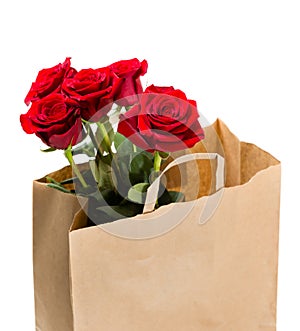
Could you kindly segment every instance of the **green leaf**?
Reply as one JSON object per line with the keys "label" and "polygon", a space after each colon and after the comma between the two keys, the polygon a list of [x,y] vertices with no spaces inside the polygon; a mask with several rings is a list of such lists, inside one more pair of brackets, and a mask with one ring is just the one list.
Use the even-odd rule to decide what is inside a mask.
{"label": "green leaf", "polygon": [[132,154],[121,154],[121,156],[118,152],[114,157],[112,164],[112,168],[113,172],[112,173],[114,184],[116,188],[120,195],[124,196],[128,196],[127,195],[129,189],[132,185],[129,178],[129,171],[130,163],[132,159]]}
{"label": "green leaf", "polygon": [[170,154],[171,153],[159,151],[159,154],[162,160],[164,160],[168,159],[168,158]]}
{"label": "green leaf", "polygon": [[71,194],[75,193],[72,191],[67,189],[60,185],[58,185],[54,183],[50,183],[46,185],[49,187],[54,188],[65,193]]}
{"label": "green leaf", "polygon": [[110,222],[124,218],[128,217],[132,217],[142,212],[142,211],[143,206],[127,201],[123,204],[119,205],[105,206],[97,207],[94,213],[93,212],[94,219],[92,220],[97,222],[97,224],[101,224]]}
{"label": "green leaf", "polygon": [[56,148],[50,147],[46,149],[41,149],[41,152],[48,153],[49,152],[56,151]]}
{"label": "green leaf", "polygon": [[128,139],[124,137],[123,141],[122,138],[119,136],[123,136],[122,135],[118,133],[117,144],[115,141],[115,146],[118,155],[126,155],[130,154],[134,152],[134,148],[132,142]]}
{"label": "green leaf", "polygon": [[99,169],[98,168],[95,160],[90,160],[89,163],[91,171],[96,182],[98,183],[100,178],[99,171]]}
{"label": "green leaf", "polygon": [[98,183],[98,187],[102,189],[100,190],[108,189],[113,190],[114,188],[113,182],[112,179],[112,169],[111,164],[110,155],[105,155],[107,156],[102,156],[99,161],[98,168],[99,178]]}
{"label": "green leaf", "polygon": [[75,179],[79,180],[78,179],[77,177],[67,179],[61,182],[58,182],[54,179],[52,177],[46,176],[47,183],[48,182],[52,183],[50,184],[56,184],[54,185],[59,186],[65,189],[63,185],[68,184],[72,184]]}
{"label": "green leaf", "polygon": [[166,205],[172,203],[172,199],[167,190],[162,186],[160,186],[160,190],[159,195],[157,202],[158,206]]}
{"label": "green leaf", "polygon": [[62,184],[58,182],[51,177],[47,176],[46,175],[46,180],[51,183],[53,183],[60,186]]}
{"label": "green leaf", "polygon": [[125,136],[124,136],[118,132],[116,132],[114,138],[114,145],[117,151],[120,146],[125,140],[126,139]]}
{"label": "green leaf", "polygon": [[104,204],[114,205],[119,204],[122,199],[122,198],[119,197],[118,193],[115,192],[115,191],[107,189],[103,190],[102,189],[100,193],[100,190],[99,192],[101,196],[101,199],[98,201],[102,201],[106,202]]}
{"label": "green leaf", "polygon": [[183,202],[185,201],[185,197],[183,193],[182,192],[172,191],[168,191],[169,194],[171,198],[172,202]]}
{"label": "green leaf", "polygon": [[148,183],[138,183],[130,188],[128,192],[128,199],[133,202],[136,203],[140,204],[144,204],[146,196],[146,192],[148,188],[151,185]]}
{"label": "green leaf", "polygon": [[104,151],[109,152],[110,152],[110,148],[112,143],[114,140],[114,136],[115,134],[112,126],[110,122],[108,121],[106,121],[106,122],[99,124],[95,134],[96,138],[99,143],[100,146]]}
{"label": "green leaf", "polygon": [[76,194],[87,197],[94,196],[94,192],[97,192],[97,188],[92,186],[82,187],[83,186],[79,186],[77,187],[76,188]]}
{"label": "green leaf", "polygon": [[76,190],[76,195],[82,196],[88,198],[89,200],[89,205],[91,201],[97,201],[97,204],[100,205],[105,201],[102,196],[98,188],[91,188],[90,186],[90,190],[84,189]]}
{"label": "green leaf", "polygon": [[159,206],[166,205],[172,203],[179,202],[183,202],[184,200],[184,194],[180,192],[173,191],[169,191],[166,189],[165,188],[163,192],[158,199],[158,204]]}
{"label": "green leaf", "polygon": [[134,185],[141,182],[149,182],[149,177],[152,171],[153,167],[153,158],[152,154],[144,152],[142,153],[138,153],[133,155],[133,158],[130,164],[129,173],[130,180],[133,185]]}
{"label": "green leaf", "polygon": [[72,148],[72,155],[84,154],[90,157],[96,156],[95,155],[95,150],[92,141],[85,143],[74,148]]}
{"label": "green leaf", "polygon": [[79,182],[78,177],[71,177],[73,178],[69,178],[64,180],[59,183],[59,184],[63,185],[68,184],[73,184],[75,182]]}

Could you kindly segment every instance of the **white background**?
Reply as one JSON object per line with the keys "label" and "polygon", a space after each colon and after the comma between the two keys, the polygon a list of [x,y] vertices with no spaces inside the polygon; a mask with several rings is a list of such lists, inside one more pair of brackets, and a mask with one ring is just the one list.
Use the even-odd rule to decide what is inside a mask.
{"label": "white background", "polygon": [[49,155],[42,154],[39,150],[41,146],[39,138],[23,133],[19,124],[19,114],[28,111],[23,100],[38,71],[43,68],[53,66],[70,55],[75,68],[100,67],[121,59],[136,57],[149,60],[149,69],[145,84],[172,85],[183,90],[192,99],[197,100],[199,109],[211,123],[219,116],[239,138],[256,144],[269,152],[282,161],[282,185],[278,309],[278,331],[299,330],[300,296],[300,281],[299,254],[300,250],[299,179],[299,139],[300,83],[300,1],[255,0],[199,1],[192,0],[176,1],[56,1],[3,1],[0,6],[1,50],[0,75],[1,115],[1,170],[0,174],[1,206],[1,232],[0,246],[1,262],[0,285],[0,316],[1,330],[34,330],[33,291],[31,247],[31,181],[67,163],[59,152]]}

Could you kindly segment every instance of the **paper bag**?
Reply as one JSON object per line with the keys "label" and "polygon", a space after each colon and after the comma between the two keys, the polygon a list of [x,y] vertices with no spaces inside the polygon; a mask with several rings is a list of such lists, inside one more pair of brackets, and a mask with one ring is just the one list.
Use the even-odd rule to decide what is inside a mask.
{"label": "paper bag", "polygon": [[[194,147],[193,152],[217,153],[225,158],[225,188],[215,191],[214,165],[204,166],[202,161],[197,161],[197,167],[186,164],[179,181],[178,168],[171,169],[168,174],[168,185],[182,188],[188,201],[164,206],[153,212],[99,226],[87,226],[87,216],[74,196],[67,195],[49,188],[41,181],[34,182],[34,261],[36,320],[37,330],[48,331],[146,331],[150,330],[219,331],[276,331],[276,303],[280,180],[280,162],[254,145],[240,142],[220,120],[206,130],[206,139]],[[195,184],[200,173],[201,182],[211,183],[202,189]],[[53,176],[59,176],[62,172],[58,172]],[[215,131],[221,144],[216,139]]]}

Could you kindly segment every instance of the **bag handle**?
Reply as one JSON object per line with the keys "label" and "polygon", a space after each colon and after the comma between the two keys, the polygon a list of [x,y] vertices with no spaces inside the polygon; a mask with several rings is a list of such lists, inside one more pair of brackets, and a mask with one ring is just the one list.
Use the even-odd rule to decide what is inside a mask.
{"label": "bag handle", "polygon": [[193,153],[195,154],[190,154],[179,157],[170,163],[160,174],[149,187],[146,194],[146,198],[144,207],[143,214],[151,212],[155,209],[155,206],[158,196],[160,180],[165,173],[173,167],[182,164],[195,160],[212,160],[217,159],[216,178],[216,191],[224,187],[224,158],[217,153]]}

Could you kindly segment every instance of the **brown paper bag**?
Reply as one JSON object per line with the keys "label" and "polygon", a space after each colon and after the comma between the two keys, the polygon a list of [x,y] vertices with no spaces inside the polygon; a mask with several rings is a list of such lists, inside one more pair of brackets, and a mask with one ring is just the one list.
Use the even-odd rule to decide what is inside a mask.
{"label": "brown paper bag", "polygon": [[[213,126],[206,128],[206,140],[194,147],[193,152],[206,152],[217,153],[225,157],[225,188],[215,192],[214,165],[203,165],[203,161],[197,161],[197,166],[186,164],[179,182],[178,167],[168,171],[169,186],[182,188],[188,201],[164,206],[153,212],[99,226],[87,227],[87,218],[76,198],[46,187],[42,180],[34,182],[34,264],[36,319],[37,330],[46,331],[145,331],[151,330],[218,331],[276,331],[276,304],[280,175],[280,162],[254,145],[240,142],[219,119]],[[210,182],[204,188],[198,189],[202,182]],[[215,132],[222,145],[217,142]],[[54,176],[60,176],[62,172],[57,172]]]}

